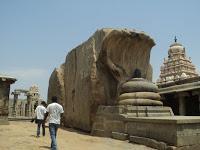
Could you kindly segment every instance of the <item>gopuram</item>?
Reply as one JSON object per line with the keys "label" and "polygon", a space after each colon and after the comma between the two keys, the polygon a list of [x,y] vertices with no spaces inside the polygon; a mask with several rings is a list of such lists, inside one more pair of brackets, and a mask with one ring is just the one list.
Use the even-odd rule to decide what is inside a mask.
{"label": "gopuram", "polygon": [[[39,88],[36,86],[34,85],[30,87],[29,90],[20,89],[16,89],[10,94],[14,95],[14,99],[12,100],[10,100],[9,107],[9,116],[12,117],[18,117],[16,118],[25,117],[31,117],[31,119],[34,115],[34,111],[36,107],[40,102],[41,101],[39,92]],[[28,98],[24,99],[19,99],[20,94],[23,94]]]}
{"label": "gopuram", "polygon": [[171,107],[175,115],[191,116],[191,115],[195,116],[199,116],[200,114],[200,77],[196,70],[195,66],[192,63],[191,58],[186,57],[186,50],[184,46],[182,44],[178,43],[176,37],[174,43],[170,45],[170,47],[168,51],[168,58],[165,58],[160,70],[160,77],[157,81],[157,84],[159,88],[159,93],[161,94],[164,105],[167,106]]}
{"label": "gopuram", "polygon": [[15,83],[16,79],[12,77],[3,75],[0,75],[0,125],[3,124],[8,124],[8,120],[9,106],[9,102],[10,86],[11,84]]}
{"label": "gopuram", "polygon": [[170,107],[164,106],[160,96],[158,87],[152,81],[152,68],[150,64],[150,55],[151,49],[155,44],[154,40],[147,34],[136,30],[104,28],[95,32],[89,39],[69,52],[64,63],[53,71],[49,81],[48,97],[49,101],[53,95],[59,97],[60,102],[64,107],[64,125],[90,132],[92,135],[110,137],[122,140],[128,140],[132,142],[143,144],[159,149],[166,149],[172,146],[180,147],[189,146],[200,144],[200,117],[194,117],[174,116]]}

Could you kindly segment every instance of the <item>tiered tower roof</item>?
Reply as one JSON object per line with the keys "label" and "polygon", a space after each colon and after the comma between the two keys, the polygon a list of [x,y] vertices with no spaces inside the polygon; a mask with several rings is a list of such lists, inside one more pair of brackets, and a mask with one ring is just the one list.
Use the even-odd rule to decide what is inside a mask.
{"label": "tiered tower roof", "polygon": [[160,76],[158,80],[157,79],[157,84],[163,84],[180,80],[197,77],[199,76],[194,65],[192,63],[191,58],[186,57],[185,48],[182,44],[178,43],[176,38],[175,36],[175,41],[174,43],[170,45],[170,47],[168,51],[168,58],[164,58],[164,62],[160,69]]}

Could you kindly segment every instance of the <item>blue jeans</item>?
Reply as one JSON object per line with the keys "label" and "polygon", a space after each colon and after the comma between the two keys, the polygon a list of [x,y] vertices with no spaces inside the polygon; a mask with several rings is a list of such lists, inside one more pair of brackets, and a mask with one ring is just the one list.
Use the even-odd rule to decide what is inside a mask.
{"label": "blue jeans", "polygon": [[37,123],[37,137],[39,137],[40,133],[40,128],[42,124],[42,132],[44,137],[45,135],[45,124],[43,120],[39,120],[38,118]]}
{"label": "blue jeans", "polygon": [[56,139],[57,131],[59,127],[59,124],[49,123],[49,129],[51,140],[51,150],[57,150],[57,144]]}

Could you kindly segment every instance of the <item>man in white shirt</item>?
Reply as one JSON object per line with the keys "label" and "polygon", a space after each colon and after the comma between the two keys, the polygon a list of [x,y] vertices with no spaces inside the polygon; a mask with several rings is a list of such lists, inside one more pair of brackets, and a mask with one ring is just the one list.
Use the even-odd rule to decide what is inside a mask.
{"label": "man in white shirt", "polygon": [[44,117],[46,113],[46,107],[45,109],[46,105],[46,103],[47,102],[43,101],[42,100],[41,105],[37,106],[35,110],[36,120],[35,122],[37,123],[37,137],[41,136],[40,135],[40,128],[42,124],[42,132],[44,137],[45,135],[45,128]]}
{"label": "man in white shirt", "polygon": [[61,105],[57,103],[57,97],[53,96],[51,100],[52,100],[52,103],[47,106],[47,112],[45,116],[45,121],[47,117],[49,114],[49,129],[51,140],[51,150],[57,150],[57,144],[56,140],[57,132],[58,129],[60,124],[61,114],[63,114],[64,113],[63,108]]}

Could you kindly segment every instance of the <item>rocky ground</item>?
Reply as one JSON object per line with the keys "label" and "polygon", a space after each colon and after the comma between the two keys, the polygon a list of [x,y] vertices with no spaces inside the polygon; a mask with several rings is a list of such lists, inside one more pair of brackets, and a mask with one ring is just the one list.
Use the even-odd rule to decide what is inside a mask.
{"label": "rocky ground", "polygon": [[[36,131],[36,126],[34,123],[26,122],[13,121],[8,125],[0,125],[0,150],[45,150],[50,149],[50,138],[48,128],[46,128],[46,136],[37,138],[35,135]],[[109,138],[94,137],[84,133],[70,129],[59,129],[58,132],[58,139],[57,139],[59,147],[59,150],[152,150],[151,148],[141,145],[134,144],[123,141],[116,140]]]}

